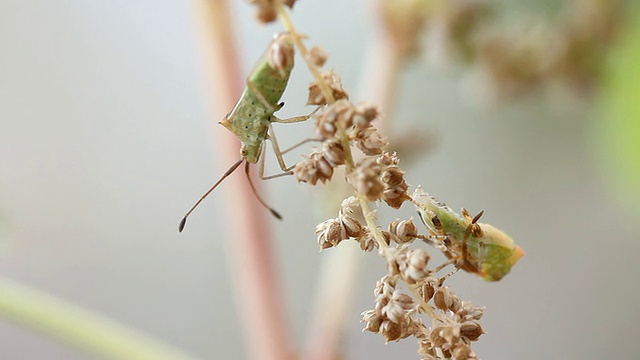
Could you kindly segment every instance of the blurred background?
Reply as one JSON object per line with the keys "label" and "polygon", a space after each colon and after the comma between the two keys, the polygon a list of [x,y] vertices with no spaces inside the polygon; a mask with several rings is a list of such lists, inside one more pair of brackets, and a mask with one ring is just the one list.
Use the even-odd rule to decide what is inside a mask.
{"label": "blurred background", "polygon": [[[179,1],[2,1],[0,7],[0,274],[116,320],[200,359],[232,359],[245,357],[232,289],[236,285],[228,269],[224,196],[214,193],[191,219],[186,233],[178,234],[176,225],[186,210],[230,165],[217,158],[214,132],[228,131],[216,123],[231,109],[211,107],[210,88],[203,76],[203,53],[194,3]],[[460,297],[487,307],[482,323],[486,333],[473,348],[484,359],[612,358],[631,359],[638,354],[634,341],[640,298],[637,276],[639,255],[638,150],[638,85],[638,60],[639,49],[627,50],[625,42],[603,69],[606,86],[595,85],[583,94],[555,86],[510,98],[480,80],[473,66],[448,66],[426,55],[413,60],[401,75],[394,129],[425,132],[428,152],[402,164],[409,184],[421,186],[454,209],[485,210],[483,220],[507,231],[527,253],[510,275],[498,283],[487,283],[467,274],[458,274],[449,281]],[[326,216],[314,207],[316,188],[282,178],[260,184],[269,203],[283,214],[285,221],[271,221],[288,316],[298,344],[303,344],[321,258],[313,230]],[[374,24],[366,1],[299,1],[292,16],[300,31],[329,53],[328,67],[336,69],[356,103],[365,59]],[[417,358],[415,341],[384,344],[382,336],[361,332],[360,313],[372,307],[374,282],[387,272],[382,260],[374,254],[365,254],[345,344],[347,359]],[[0,359],[90,359],[94,357],[0,318]],[[233,21],[244,70],[247,74],[281,24],[258,25],[247,2],[233,2]],[[306,114],[306,88],[311,76],[299,65],[292,76],[280,117]],[[513,16],[546,19],[567,1],[537,1],[508,6]],[[312,133],[312,123],[278,127],[281,144],[292,144]],[[415,214],[407,205],[401,213],[381,212],[381,222]],[[618,39],[633,36],[621,22]],[[239,173],[226,181],[245,181]]]}

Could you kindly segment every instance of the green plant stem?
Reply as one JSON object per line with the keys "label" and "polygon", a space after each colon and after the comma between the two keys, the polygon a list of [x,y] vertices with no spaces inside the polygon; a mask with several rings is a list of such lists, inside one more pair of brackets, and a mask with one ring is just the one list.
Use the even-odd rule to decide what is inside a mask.
{"label": "green plant stem", "polygon": [[154,339],[105,317],[81,308],[48,294],[11,280],[0,277],[0,316],[28,329],[37,331],[72,346],[106,359],[148,360],[169,359],[195,359]]}

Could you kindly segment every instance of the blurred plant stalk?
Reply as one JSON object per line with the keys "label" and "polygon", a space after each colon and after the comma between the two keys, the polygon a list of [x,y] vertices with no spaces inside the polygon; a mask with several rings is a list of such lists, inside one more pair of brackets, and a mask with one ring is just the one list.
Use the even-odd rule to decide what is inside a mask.
{"label": "blurred plant stalk", "polygon": [[[231,267],[232,283],[236,290],[237,308],[245,336],[246,357],[251,359],[282,360],[295,358],[292,339],[282,306],[280,286],[275,271],[270,233],[265,216],[269,214],[260,205],[253,196],[248,182],[244,179],[234,181],[227,181],[222,196],[226,196],[227,214],[225,241],[228,246]],[[217,109],[231,109],[240,95],[245,84],[245,78],[239,66],[240,61],[236,50],[234,28],[228,1],[222,0],[199,0],[194,3],[194,10],[199,22],[201,46],[203,50],[203,69],[212,90],[211,98]],[[239,142],[233,134],[221,128],[216,128],[217,157],[225,164],[232,164],[239,159]],[[220,241],[222,237],[216,236],[212,241]]]}
{"label": "blurred plant stalk", "polygon": [[113,320],[64,301],[44,292],[31,288],[26,285],[4,278],[0,276],[0,316],[28,329],[37,331],[66,344],[85,351],[103,359],[149,360],[166,359],[184,360],[195,359],[182,352],[122,324],[117,323]]}

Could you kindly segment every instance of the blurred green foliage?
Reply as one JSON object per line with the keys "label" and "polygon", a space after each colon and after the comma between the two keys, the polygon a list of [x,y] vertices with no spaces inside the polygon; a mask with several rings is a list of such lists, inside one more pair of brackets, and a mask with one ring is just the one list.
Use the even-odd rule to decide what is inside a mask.
{"label": "blurred green foliage", "polygon": [[605,83],[601,93],[599,116],[594,127],[594,134],[599,150],[599,159],[615,195],[624,203],[631,206],[640,212],[640,11],[640,7],[636,6],[629,21],[627,30],[623,34],[617,46],[610,55],[610,62],[605,74]]}

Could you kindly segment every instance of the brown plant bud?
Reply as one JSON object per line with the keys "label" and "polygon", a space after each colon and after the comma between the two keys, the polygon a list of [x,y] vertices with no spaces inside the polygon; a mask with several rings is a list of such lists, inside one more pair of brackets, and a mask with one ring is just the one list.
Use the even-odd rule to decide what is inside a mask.
{"label": "brown plant bud", "polygon": [[380,331],[385,338],[387,342],[392,341],[396,341],[400,339],[402,335],[402,327],[401,325],[385,319],[381,326]]}
{"label": "brown plant bud", "polygon": [[384,318],[378,314],[373,310],[369,310],[362,313],[363,319],[362,321],[367,323],[363,330],[369,331],[374,333],[378,333],[382,324]]}
{"label": "brown plant bud", "polygon": [[380,180],[380,176],[383,168],[375,162],[375,159],[369,158],[365,158],[357,163],[355,169],[347,177],[348,182],[355,188],[357,192],[365,196],[368,201],[375,201],[381,198],[384,186]]}
{"label": "brown plant bud", "polygon": [[442,348],[446,343],[444,339],[441,334],[442,332],[446,327],[444,326],[434,328],[430,333],[429,341],[433,344],[433,346],[438,348]]}
{"label": "brown plant bud", "polygon": [[[268,23],[274,21],[277,17],[277,12],[276,7],[277,5],[276,0],[249,0],[249,4],[254,4],[258,7],[256,16],[259,21],[263,23]],[[296,0],[285,0],[281,2],[290,8],[292,8]]]}
{"label": "brown plant bud", "polygon": [[315,46],[310,49],[310,50],[308,55],[309,59],[314,65],[318,67],[322,67],[325,63],[327,59],[328,56],[326,52],[322,48]]}
{"label": "brown plant bud", "polygon": [[386,297],[390,297],[395,290],[397,282],[396,278],[389,276],[385,276],[378,280],[374,289],[374,296],[379,297],[377,296],[383,295]]}
{"label": "brown plant bud", "polygon": [[438,280],[432,277],[429,277],[422,283],[420,289],[419,287],[419,292],[422,297],[422,299],[426,302],[430,301],[433,296],[434,296],[436,289],[436,285]]}
{"label": "brown plant bud", "polygon": [[[340,77],[332,70],[326,70],[320,75],[329,88],[335,101],[349,98],[348,93],[343,89]],[[309,86],[309,94],[307,102],[307,105],[324,105],[328,102],[321,88],[317,82],[312,82]]]}
{"label": "brown plant bud", "polygon": [[421,249],[416,249],[408,253],[408,266],[403,276],[410,280],[414,283],[422,280],[427,277],[430,273],[430,271],[427,267],[430,256],[425,250]]}
{"label": "brown plant bud", "polygon": [[315,232],[317,236],[318,243],[322,249],[324,249],[335,246],[343,240],[348,238],[345,230],[342,224],[339,220],[335,219],[329,219],[319,224],[316,228]]}
{"label": "brown plant bud", "polygon": [[451,349],[451,355],[452,359],[457,360],[469,360],[470,358],[471,350],[467,344],[461,343]]}
{"label": "brown plant bud", "polygon": [[386,245],[390,245],[392,239],[394,235],[386,231],[380,231],[380,233],[382,236]]}
{"label": "brown plant bud", "polygon": [[421,360],[439,360],[439,357],[438,359],[437,354],[434,350],[432,342],[431,344],[429,337],[420,341],[419,344],[418,354],[421,356]]}
{"label": "brown plant bud", "polygon": [[440,335],[445,342],[447,344],[449,348],[458,343],[460,340],[461,335],[460,334],[460,329],[458,325],[452,325],[454,326],[449,326],[443,327],[445,328],[441,330]]}
{"label": "brown plant bud", "polygon": [[389,144],[388,143],[387,140],[379,133],[375,127],[371,126],[366,128],[358,131],[353,134],[352,138],[355,143],[356,147],[361,150],[364,154],[369,156],[381,154],[382,152],[382,148]]}
{"label": "brown plant bud", "polygon": [[407,193],[409,186],[404,180],[404,172],[397,165],[397,156],[389,157],[387,152],[377,158],[378,163],[387,165],[381,176],[381,180],[385,185],[385,189],[383,193],[383,199],[391,208],[399,208],[404,202],[410,198]]}
{"label": "brown plant bud", "polygon": [[314,116],[316,120],[315,129],[316,134],[325,139],[335,137],[337,131],[337,127],[336,123],[341,123],[344,129],[351,127],[352,119],[355,110],[354,105],[347,100],[343,99],[337,101],[334,103],[327,106],[320,112]]}
{"label": "brown plant bud", "polygon": [[322,145],[322,152],[327,162],[333,167],[344,164],[346,161],[346,154],[343,146],[340,139],[334,137],[329,139],[325,140]]}
{"label": "brown plant bud", "polygon": [[480,320],[483,315],[484,311],[484,307],[479,307],[475,306],[468,301],[461,301],[461,307],[456,313],[456,317],[459,322],[463,322],[469,320]]}
{"label": "brown plant bud", "polygon": [[478,339],[484,332],[479,322],[474,320],[464,322],[460,326],[460,331],[461,335],[467,338],[471,341],[477,341]]}
{"label": "brown plant bud", "polygon": [[386,168],[383,174],[381,179],[389,188],[401,185],[405,182],[404,179],[404,174],[405,172],[395,165],[391,165]]}
{"label": "brown plant bud", "polygon": [[448,287],[439,287],[436,291],[433,297],[434,305],[439,309],[445,311],[449,310],[450,307],[453,303],[453,295],[450,291]]}
{"label": "brown plant bud", "polygon": [[355,112],[352,118],[351,124],[355,129],[359,130],[363,130],[369,127],[371,122],[377,118],[379,114],[377,108],[371,105],[366,104],[362,103],[363,104],[358,104],[355,108]]}
{"label": "brown plant bud", "polygon": [[371,251],[376,248],[377,248],[378,244],[372,234],[368,230],[364,229],[363,233],[360,237],[356,238],[359,243],[361,250],[365,251],[366,252]]}
{"label": "brown plant bud", "polygon": [[363,226],[358,220],[353,217],[349,215],[343,214],[341,211],[338,217],[346,231],[346,234],[350,237],[357,238],[361,236],[363,232]]}
{"label": "brown plant bud", "polygon": [[333,172],[333,168],[320,152],[315,151],[307,157],[303,156],[303,160],[296,164],[293,170],[293,174],[299,182],[306,182],[314,186],[318,181],[325,182],[331,179]]}
{"label": "brown plant bud", "polygon": [[294,58],[294,45],[290,34],[286,33],[283,33],[278,35],[268,50],[268,60],[270,67],[279,71],[282,76],[284,76],[285,72],[293,66]]}
{"label": "brown plant bud", "polygon": [[385,316],[390,320],[395,323],[399,324],[404,321],[405,316],[409,310],[413,307],[413,299],[409,296],[400,292],[399,290],[396,290],[385,306],[381,310],[381,314]]}
{"label": "brown plant bud", "polygon": [[386,167],[388,167],[392,165],[397,165],[399,164],[399,160],[395,152],[394,153],[384,152],[376,159],[377,162]]}
{"label": "brown plant bud", "polygon": [[395,239],[398,244],[402,244],[407,243],[412,241],[416,238],[417,234],[417,228],[411,219],[399,221],[398,219],[389,224],[389,232],[395,236],[394,240]]}

